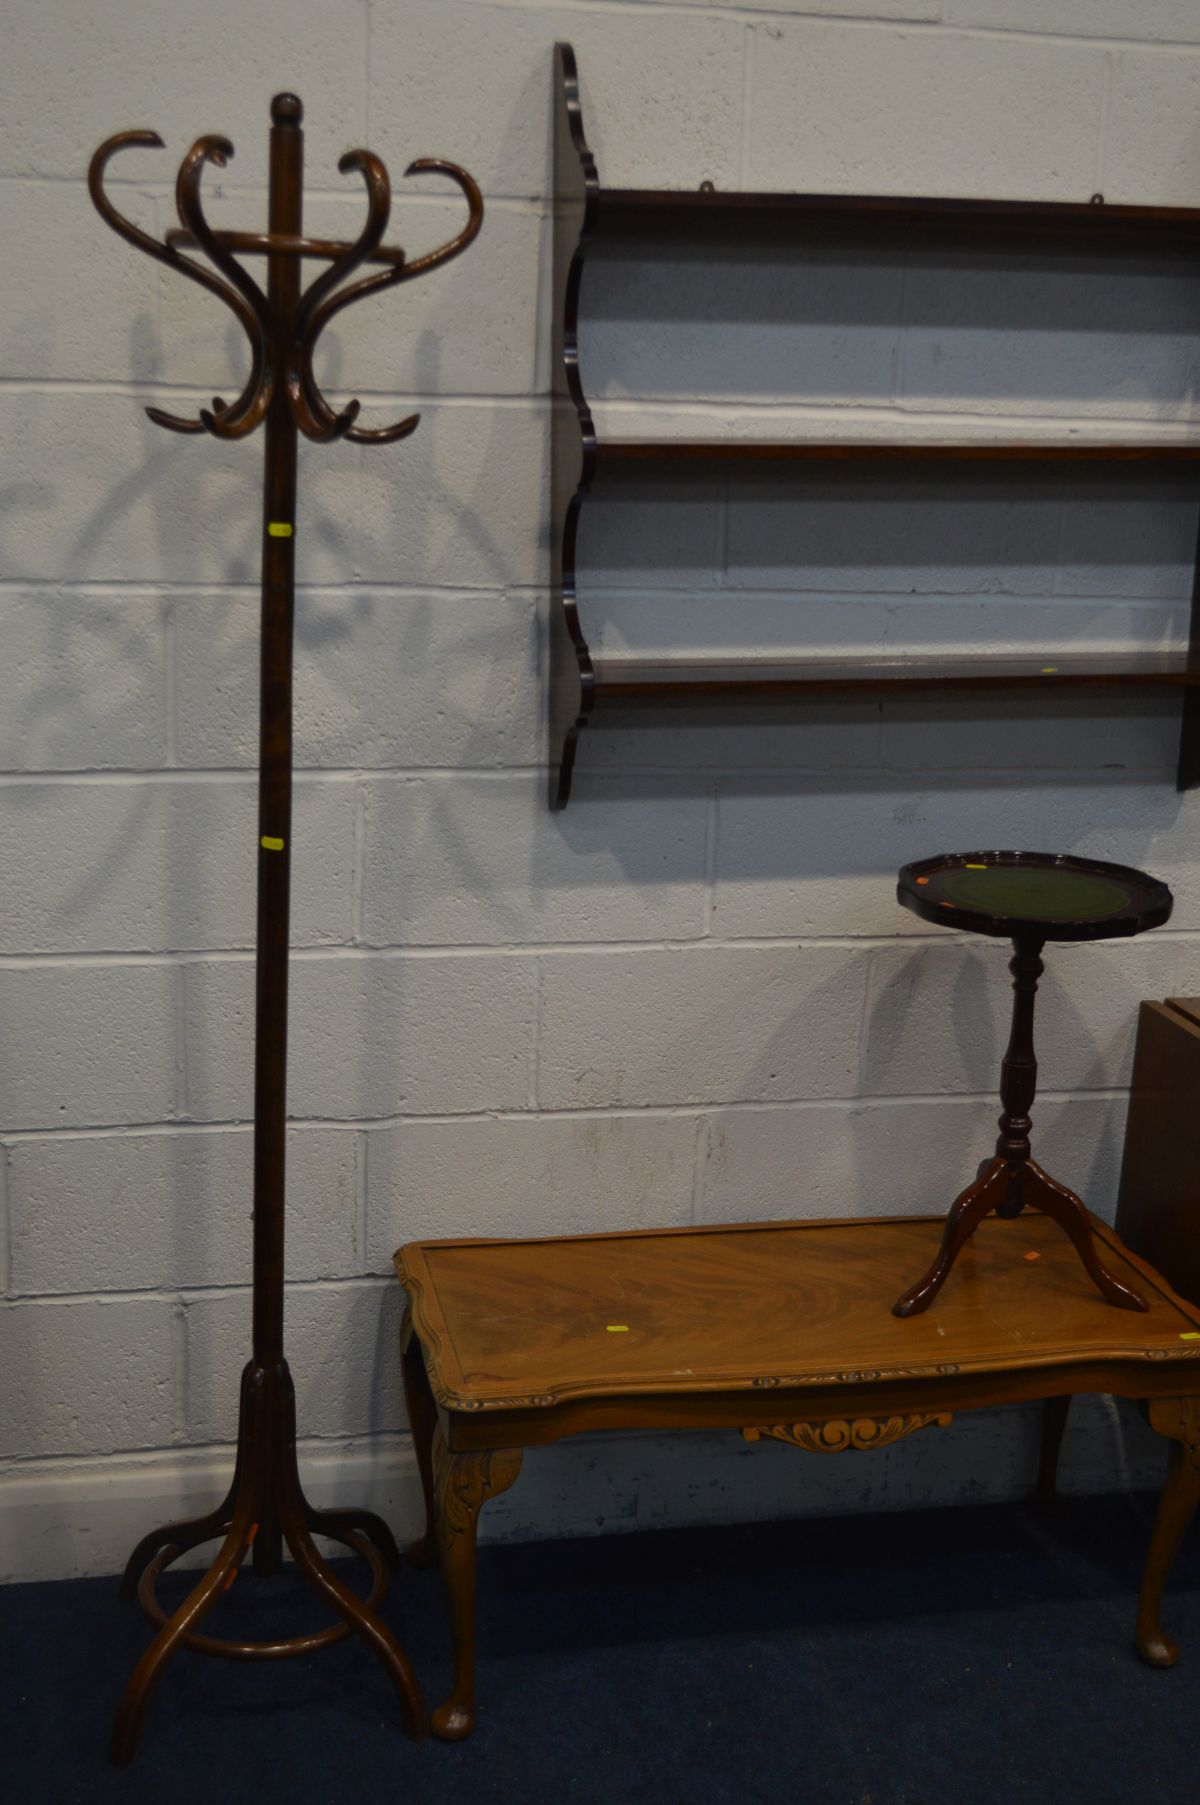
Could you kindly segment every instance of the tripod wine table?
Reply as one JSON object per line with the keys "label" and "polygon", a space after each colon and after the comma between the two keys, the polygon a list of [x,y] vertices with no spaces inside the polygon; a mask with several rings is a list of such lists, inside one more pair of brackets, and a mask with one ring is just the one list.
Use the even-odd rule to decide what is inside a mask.
{"label": "tripod wine table", "polygon": [[984,1217],[994,1208],[999,1217],[1012,1218],[1033,1205],[1057,1223],[1070,1238],[1089,1277],[1110,1305],[1145,1312],[1147,1301],[1102,1264],[1096,1252],[1088,1214],[1079,1196],[1050,1177],[1032,1157],[1030,1111],[1036,1091],[1037,1069],[1033,1040],[1034,1003],[1046,940],[1083,941],[1136,934],[1166,922],[1174,902],[1167,885],[1131,867],[1061,855],[1021,852],[979,852],[938,856],[901,868],[896,891],[899,902],[922,918],[952,928],[1011,939],[1014,1000],[1010,1041],[1002,1064],[1000,1132],[993,1157],[950,1207],[940,1248],[928,1271],[896,1300],[892,1312],[903,1318],[923,1312],[938,1294],[957,1257]]}

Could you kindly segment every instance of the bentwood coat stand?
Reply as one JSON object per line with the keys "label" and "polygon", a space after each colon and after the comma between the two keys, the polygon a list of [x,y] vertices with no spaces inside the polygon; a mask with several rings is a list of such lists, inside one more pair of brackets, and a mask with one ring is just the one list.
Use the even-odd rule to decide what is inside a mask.
{"label": "bentwood coat stand", "polygon": [[[318,1511],[304,1497],[297,1467],[294,1388],[283,1351],[286,1058],[291,821],[294,576],[298,431],[313,440],[390,444],[414,431],[418,415],[383,428],[359,428],[357,400],[337,413],[317,386],[312,367],[314,346],[328,321],[349,303],[427,272],[463,251],[479,232],[483,209],[478,187],[465,171],[441,159],[420,158],[406,171],[448,174],[466,196],[470,217],[457,237],[418,260],[382,245],[390,210],[390,181],[384,164],[366,149],[347,152],[338,169],[362,175],[367,191],[367,221],[353,244],[302,236],[303,114],[299,98],[281,93],[271,103],[268,232],[213,231],[201,210],[200,185],[205,164],[226,165],[234,147],[221,136],[202,136],[185,156],[175,185],[180,224],[159,243],[118,212],[102,186],[108,161],[124,147],[163,145],[156,132],[121,132],[97,148],[88,173],[90,197],[106,222],[130,243],[220,297],[244,327],[251,347],[251,371],[241,394],[187,419],[149,407],[149,418],[172,431],[240,440],[265,421],[265,475],[263,505],[260,764],[255,1054],[252,1356],[243,1372],[236,1462],[230,1490],[221,1506],[199,1519],[154,1530],[135,1548],[124,1577],[158,1632],[136,1667],[117,1709],[110,1754],[118,1765],[133,1760],[150,1691],[179,1646],[234,1658],[279,1658],[327,1646],[355,1631],[375,1651],[397,1686],[411,1733],[424,1735],[427,1717],[419,1688],[399,1641],[374,1612],[399,1558],[393,1536],[381,1519],[365,1510]],[[198,1633],[198,1624],[232,1581],[250,1547],[256,1573],[278,1573],[285,1542],[302,1577],[340,1620],[321,1631],[273,1642],[237,1642]],[[158,1573],[186,1550],[219,1537],[221,1546],[212,1564],[178,1609],[168,1616],[154,1595]],[[343,1543],[367,1560],[372,1576],[369,1597],[362,1602],[327,1565],[312,1539],[315,1533]],[[267,256],[265,294],[238,261],[234,252]],[[328,259],[329,268],[301,292],[301,258]],[[343,288],[340,283],[365,261],[383,265],[380,271]],[[219,273],[181,253],[198,247]]]}

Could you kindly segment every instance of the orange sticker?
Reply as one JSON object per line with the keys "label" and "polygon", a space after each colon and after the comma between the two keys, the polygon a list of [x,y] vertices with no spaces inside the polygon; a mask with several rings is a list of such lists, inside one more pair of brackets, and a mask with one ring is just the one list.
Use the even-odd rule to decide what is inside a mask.
{"label": "orange sticker", "polygon": [[1038,1260],[1040,1256],[1037,1251],[1032,1251],[1025,1253],[1024,1257],[1026,1261],[1034,1261]]}
{"label": "orange sticker", "polygon": [[915,882],[919,885],[927,885],[930,881],[929,877],[922,876],[916,878]]}

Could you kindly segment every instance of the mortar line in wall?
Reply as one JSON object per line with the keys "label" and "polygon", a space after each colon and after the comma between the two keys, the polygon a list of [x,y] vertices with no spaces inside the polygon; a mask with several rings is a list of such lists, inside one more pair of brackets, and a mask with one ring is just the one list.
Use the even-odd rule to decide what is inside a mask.
{"label": "mortar line in wall", "polygon": [[[622,764],[596,768],[580,783],[580,791],[613,789],[612,801],[638,799],[629,787],[635,783],[660,792],[660,801],[677,793],[666,788],[672,779],[683,777],[694,783],[722,778],[741,784],[768,782],[772,794],[804,801],[814,789],[853,796],[905,786],[907,793],[946,794],[962,789],[961,773],[947,774],[944,768],[890,763],[878,752],[870,765],[731,764],[719,759],[648,765]],[[30,770],[0,772],[0,789],[109,787],[122,790],[175,785],[250,786],[256,777],[255,767],[249,765],[219,769],[208,767]],[[372,769],[296,766],[295,785],[336,785],[355,781],[416,784],[426,780],[496,781],[517,780],[545,784],[545,766],[534,762],[490,766],[396,765]],[[1160,786],[1164,778],[1163,762],[1148,755],[1146,765],[1036,765],[972,769],[972,786],[1023,791],[1050,780],[1093,788],[1104,782]],[[880,711],[890,704],[874,702],[871,706]],[[694,789],[692,800],[707,792]],[[581,806],[585,811],[589,803],[584,793]]]}
{"label": "mortar line in wall", "polygon": [[[129,767],[116,770],[87,770],[16,771],[0,773],[0,786],[17,787],[26,784],[53,786],[140,787],[147,784],[182,785],[197,783],[232,786],[253,784],[258,774],[255,765],[223,767]],[[323,783],[353,784],[382,777],[406,781],[427,776],[502,778],[512,776],[544,777],[544,766],[532,763],[503,766],[393,766],[364,771],[362,767],[295,767],[296,784]]]}
{"label": "mortar line in wall", "polygon": [[[194,1304],[251,1296],[252,1280],[217,1283],[200,1285],[153,1286],[74,1292],[23,1293],[5,1301],[4,1309],[20,1309],[53,1305],[82,1307],[89,1303],[121,1304],[166,1303],[176,1306],[181,1320]],[[345,1276],[326,1276],[314,1279],[287,1279],[285,1289],[289,1295],[295,1292],[389,1290],[396,1281],[394,1273],[365,1273]],[[185,1333],[182,1376],[186,1379],[189,1356]]]}
{"label": "mortar line in wall", "polygon": [[354,1256],[357,1264],[365,1266],[369,1242],[369,1160],[368,1135],[359,1127],[354,1142],[355,1180]]}
{"label": "mortar line in wall", "polygon": [[364,130],[366,143],[370,146],[372,135],[372,93],[371,72],[373,9],[373,0],[363,0],[364,12],[364,66],[363,70],[364,86]]}
{"label": "mortar line in wall", "polygon": [[[801,0],[781,14],[779,8],[756,6],[752,0],[717,0],[707,8],[707,17],[735,22],[748,19],[783,24],[793,22],[855,33],[877,33],[881,27],[937,37],[1018,39],[1078,50],[1100,47],[1171,51],[1200,51],[1200,40],[1127,37],[1038,30],[1033,27],[966,25],[942,17],[934,19],[899,18],[872,10],[869,0],[863,0],[861,12],[833,16],[818,7],[806,8]],[[644,0],[559,0],[559,9],[594,15],[599,11],[638,15],[643,11]],[[668,1],[658,9],[669,17],[692,18],[696,9],[685,0]],[[481,0],[485,4],[502,8],[524,5],[527,0]]]}
{"label": "mortar line in wall", "polygon": [[366,831],[366,789],[361,773],[355,773],[352,867],[352,897],[351,901],[352,919],[351,933],[353,942],[360,945],[365,943],[365,853]]}
{"label": "mortar line in wall", "polygon": [[[31,395],[64,390],[76,396],[102,395],[116,399],[143,401],[159,398],[203,400],[212,385],[175,382],[165,379],[104,379],[65,376],[15,377],[0,374],[0,391]],[[524,411],[541,420],[545,397],[540,391],[496,392],[470,390],[434,392],[419,390],[382,390],[360,387],[353,391],[329,385],[324,392],[331,398],[358,398],[366,405],[391,406],[395,401],[407,406],[436,406],[442,410],[478,406]]]}
{"label": "mortar line in wall", "polygon": [[[172,202],[175,182],[153,177],[142,180],[126,176],[111,168],[104,177],[105,191],[144,196],[147,200]],[[485,191],[483,198],[487,207],[540,215],[553,197],[531,191],[515,193]],[[83,178],[82,170],[74,173],[30,172],[0,174],[0,185],[57,185],[80,186]],[[398,200],[420,209],[462,204],[458,196],[450,189],[424,191],[407,188],[393,192],[393,208]],[[353,188],[311,187],[305,182],[305,203],[342,202],[359,217],[362,210],[361,189],[356,193]],[[266,183],[233,183],[221,180],[221,200],[228,202],[264,202],[269,192]],[[393,211],[392,225],[396,227],[396,215]]]}
{"label": "mortar line in wall", "polygon": [[[660,786],[675,775],[705,773],[724,774],[736,782],[750,778],[772,778],[780,791],[786,792],[797,783],[815,780],[844,791],[879,790],[879,777],[902,776],[923,793],[961,790],[965,772],[915,765],[894,767],[878,764],[832,765],[709,765],[681,761],[676,765],[608,765],[585,774],[587,787],[620,787],[633,780],[657,780]],[[56,771],[1,771],[0,789],[19,789],[24,786],[143,790],[146,785],[184,785],[203,783],[236,787],[254,782],[254,765],[128,765],[114,772],[63,768]],[[297,765],[295,783],[417,783],[428,778],[466,778],[501,784],[521,777],[545,783],[545,764],[502,765],[376,765],[369,770],[357,765]],[[1030,784],[1058,774],[1097,782],[1099,775],[1116,769],[1129,776],[1161,776],[1160,763],[1141,765],[1008,765],[970,772],[974,782],[985,782],[995,789],[1029,789]]]}
{"label": "mortar line in wall", "polygon": [[[995,1089],[973,1092],[850,1094],[845,1096],[711,1099],[681,1103],[636,1105],[606,1102],[589,1107],[541,1105],[535,1110],[518,1107],[477,1109],[457,1112],[415,1112],[377,1117],[290,1117],[288,1129],[297,1132],[371,1133],[416,1125],[456,1127],[478,1123],[530,1124],[543,1119],[568,1122],[667,1120],[693,1117],[698,1113],[795,1113],[940,1106],[975,1107],[996,1103]],[[204,1122],[168,1121],[94,1126],[5,1129],[0,1137],[0,1145],[12,1147],[25,1143],[138,1138],[181,1134],[208,1135],[251,1132],[252,1120],[245,1118]],[[1126,1100],[1129,1087],[1119,1085],[1065,1090],[1040,1089],[1038,1103],[1065,1104],[1086,1100],[1104,1102]]]}
{"label": "mortar line in wall", "polygon": [[[212,1461],[223,1460],[236,1449],[236,1441],[205,1440],[183,1443],[128,1446],[101,1453],[8,1455],[0,1462],[0,1480],[96,1470],[107,1472],[116,1461],[133,1468],[152,1465],[166,1456],[179,1463],[201,1467]],[[297,1446],[315,1453],[340,1452],[349,1457],[369,1455],[378,1448],[400,1452],[412,1445],[409,1430],[380,1428],[372,1431],[320,1433],[309,1429],[297,1436]]]}
{"label": "mortar line in wall", "polygon": [[716,897],[721,788],[719,778],[710,785],[706,803],[701,912],[701,937],[707,940],[712,938],[717,906]]}
{"label": "mortar line in wall", "polygon": [[701,1112],[696,1122],[693,1140],[693,1165],[690,1207],[690,1223],[695,1225],[700,1222],[706,1174],[711,1145],[710,1116],[705,1112]]}
{"label": "mortar line in wall", "polygon": [[[171,1326],[171,1337],[175,1369],[173,1437],[181,1444],[186,1444],[188,1425],[187,1418],[190,1395],[190,1338],[184,1287],[179,1287],[166,1294],[171,1297],[174,1304]],[[97,1296],[113,1295],[115,1300],[117,1294],[101,1294]],[[123,1294],[119,1301],[126,1301]]]}
{"label": "mortar line in wall", "polygon": [[750,164],[751,123],[753,115],[754,67],[758,38],[758,34],[753,23],[747,20],[742,30],[741,59],[741,113],[739,125],[738,179],[740,188],[747,188],[747,175]]}
{"label": "mortar line in wall", "polygon": [[[165,359],[164,308],[164,284],[161,268],[155,272],[152,290],[153,323],[154,331],[153,364],[157,373],[161,375]],[[174,209],[165,193],[154,197],[152,203],[151,228],[157,239],[164,240],[166,228],[175,223]]]}
{"label": "mortar line in wall", "polygon": [[[208,1465],[236,1460],[236,1440],[194,1442],[183,1440],[165,1443],[118,1445],[103,1454],[12,1456],[0,1469],[0,1483],[22,1480],[52,1480],[56,1473],[72,1475],[94,1469],[109,1474],[115,1466],[134,1475],[152,1476],[154,1467],[168,1461],[172,1468],[193,1468],[206,1480]],[[412,1444],[409,1432],[378,1430],[351,1434],[332,1432],[324,1436],[310,1432],[297,1438],[296,1445],[302,1456],[339,1455],[348,1458],[401,1452]],[[373,1445],[376,1440],[381,1444],[377,1450]]]}
{"label": "mortar line in wall", "polygon": [[176,1118],[183,1119],[190,1113],[189,1020],[187,965],[178,964],[174,973],[174,1072],[175,1078],[174,1105]]}
{"label": "mortar line in wall", "polygon": [[163,702],[166,748],[164,761],[168,767],[178,768],[177,697],[176,661],[178,653],[178,640],[174,608],[170,597],[162,597],[161,601],[162,611],[163,678]]}
{"label": "mortar line in wall", "polygon": [[1094,172],[1095,190],[1099,193],[1103,192],[1107,159],[1107,148],[1114,76],[1114,58],[1111,50],[1105,50],[1103,58],[1103,78]]}
{"label": "mortar line in wall", "polygon": [[[808,404],[795,397],[784,403],[755,396],[683,401],[676,395],[649,393],[632,400],[596,397],[592,406],[602,428],[606,419],[644,416],[649,408],[659,408],[690,429],[695,420],[718,421],[750,414],[763,418],[822,424],[844,421],[939,429],[943,438],[964,424],[987,429],[979,434],[985,443],[1019,431],[1053,440],[1057,429],[1082,423],[1092,428],[1122,428],[1132,444],[1143,435],[1158,443],[1195,443],[1200,423],[1147,414],[1105,414],[1093,408],[1060,413],[974,412],[960,408],[943,410],[907,406],[900,398],[886,404],[879,401]],[[63,390],[78,398],[97,396],[139,402],[169,399],[204,402],[210,387],[157,380],[125,380],[46,376],[37,378],[0,376],[0,392],[37,395]],[[547,395],[541,388],[522,392],[381,390],[359,387],[352,393],[366,405],[436,407],[443,412],[482,408],[524,413],[541,423]],[[328,388],[329,399],[352,399],[351,389]],[[635,435],[655,439],[668,435],[653,432]]]}
{"label": "mortar line in wall", "polygon": [[855,1068],[856,1086],[861,1089],[868,1052],[868,1025],[871,1008],[876,996],[875,982],[878,948],[872,947],[867,954],[867,962],[860,1003],[855,1058]]}
{"label": "mortar line in wall", "polygon": [[[702,936],[698,934],[654,940],[485,943],[330,944],[292,945],[290,952],[295,962],[354,961],[376,963],[384,961],[474,959],[531,959],[559,956],[583,958],[681,952],[842,950],[865,951],[876,949],[969,946],[980,952],[978,938],[965,933],[911,933],[846,935]],[[0,970],[162,966],[183,968],[196,965],[253,964],[254,946],[231,948],[140,951],[125,949],[96,949],[68,954],[40,952],[0,954]],[[1189,944],[1200,939],[1200,930],[1168,927],[1156,931],[1154,944]]]}
{"label": "mortar line in wall", "polygon": [[[811,24],[849,23],[931,30],[941,25],[940,20],[900,19],[873,11],[869,0],[863,0],[861,13],[832,17],[818,6],[808,7],[801,1],[788,7],[786,18],[796,18]],[[751,0],[706,0],[707,15],[733,22],[746,18],[780,21],[780,9]],[[587,17],[606,12],[638,18],[644,17],[645,0],[558,0],[557,11],[579,12]],[[656,10],[661,16],[694,23],[696,13],[695,0],[659,0]],[[474,4],[497,10],[517,9],[529,5],[529,0],[473,0]]]}
{"label": "mortar line in wall", "polygon": [[948,22],[939,28],[939,34],[975,39],[999,38],[1029,41],[1038,45],[1048,44],[1056,47],[1080,50],[1096,49],[1119,51],[1131,49],[1150,52],[1177,53],[1182,50],[1200,54],[1200,39],[1128,38],[1112,35],[1038,31],[1031,27],[985,26],[956,25]]}
{"label": "mortar line in wall", "polygon": [[[916,605],[1003,600],[1013,606],[1035,608],[1051,602],[1187,609],[1191,595],[1078,590],[1071,591],[971,589],[883,589],[831,590],[828,584],[798,582],[781,587],[739,581],[666,583],[660,580],[588,586],[585,600],[590,604],[634,596],[647,601],[727,600],[726,590],[735,586],[739,599],[766,601],[815,596],[840,606],[907,603]],[[140,578],[136,580],[39,578],[31,577],[0,577],[0,596],[50,590],[64,599],[85,600],[118,597],[144,601],[182,598],[210,601],[258,594],[258,582],[211,577],[191,582],[178,579]],[[400,583],[386,578],[348,577],[343,581],[316,581],[297,584],[297,598],[332,599],[373,595],[426,601],[433,597],[481,605],[506,597],[524,601],[540,601],[548,592],[540,583]]]}
{"label": "mortar line in wall", "polygon": [[[962,787],[961,773],[938,767],[871,765],[737,764],[682,761],[677,764],[604,766],[586,773],[585,787],[622,789],[633,779],[663,786],[674,776],[722,775],[735,781],[766,778],[783,794],[799,783],[821,782],[824,788],[851,793],[879,789],[879,782],[904,778],[909,787],[927,793],[956,791]],[[219,767],[199,766],[25,769],[0,772],[0,787],[110,787],[119,789],[194,784],[235,787],[250,785],[257,775],[254,765]],[[410,783],[438,779],[502,782],[523,779],[544,782],[545,766],[538,761],[487,765],[380,765],[372,768],[298,765],[295,771],[296,786],[363,782]],[[1049,774],[1093,784],[1114,772],[1133,778],[1162,779],[1160,761],[1144,765],[1106,766],[1085,765],[978,768],[971,772],[972,782],[996,788],[1026,789]]]}
{"label": "mortar line in wall", "polygon": [[[152,1474],[163,1462],[206,1477],[209,1467],[217,1463],[225,1465],[236,1455],[236,1441],[204,1441],[119,1446],[103,1453],[10,1455],[0,1465],[0,1483],[21,1481],[51,1483],[56,1476],[73,1477],[93,1472],[109,1477],[115,1469],[130,1477]],[[371,1431],[318,1433],[309,1430],[296,1438],[302,1458],[336,1455],[345,1459],[401,1457],[413,1446],[408,1430],[379,1429]]]}
{"label": "mortar line in wall", "polygon": [[541,1063],[544,1011],[543,961],[539,958],[534,963],[534,993],[533,1031],[529,1067],[528,1106],[531,1111],[540,1111]]}
{"label": "mortar line in wall", "polygon": [[[52,590],[64,597],[86,598],[116,595],[148,600],[165,596],[218,601],[233,595],[258,595],[261,583],[251,579],[208,577],[192,581],[164,577],[71,579],[59,577],[44,578],[31,576],[0,577],[0,591]],[[350,593],[372,592],[423,600],[435,596],[494,601],[508,593],[520,597],[545,595],[546,585],[494,582],[449,584],[433,579],[423,583],[400,582],[387,578],[362,578],[348,573],[343,581],[297,581],[297,598],[335,599]]]}
{"label": "mortar line in wall", "polygon": [[0,1147],[0,1292],[6,1299],[12,1296],[13,1247],[12,1239],[10,1168],[12,1149],[6,1145]]}

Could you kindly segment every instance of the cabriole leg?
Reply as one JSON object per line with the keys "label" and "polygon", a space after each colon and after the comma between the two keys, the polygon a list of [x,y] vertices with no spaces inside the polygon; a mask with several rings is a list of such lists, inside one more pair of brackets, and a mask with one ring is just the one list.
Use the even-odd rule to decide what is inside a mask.
{"label": "cabriole leg", "polygon": [[448,1594],[454,1651],[455,1676],[451,1695],[433,1712],[432,1725],[436,1735],[447,1740],[458,1740],[469,1734],[475,1724],[476,1590],[476,1543],[478,1516],[484,1502],[512,1486],[520,1470],[521,1450],[515,1449],[456,1452],[449,1449],[440,1425],[432,1443],[437,1531],[442,1570]]}
{"label": "cabriole leg", "polygon": [[1167,1470],[1149,1549],[1139,1600],[1136,1631],[1137,1650],[1149,1664],[1160,1667],[1174,1666],[1179,1654],[1178,1646],[1161,1631],[1159,1609],[1164,1584],[1180,1545],[1200,1501],[1200,1397],[1151,1400],[1147,1412],[1151,1424],[1158,1433],[1170,1439]]}

